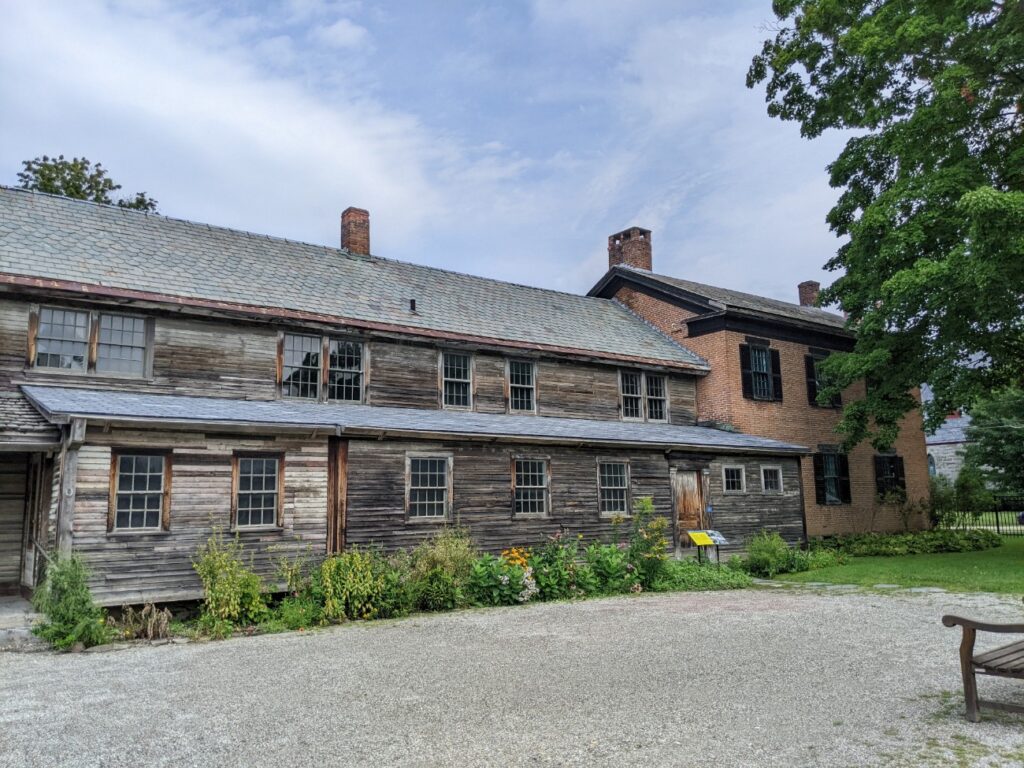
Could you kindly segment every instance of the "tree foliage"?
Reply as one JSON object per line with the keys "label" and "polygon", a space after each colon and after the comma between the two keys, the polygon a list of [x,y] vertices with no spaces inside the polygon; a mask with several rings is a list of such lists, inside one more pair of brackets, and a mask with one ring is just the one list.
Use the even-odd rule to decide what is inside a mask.
{"label": "tree foliage", "polygon": [[992,487],[1003,493],[1015,495],[1024,495],[1024,388],[1008,388],[978,402],[971,414],[972,421],[968,429],[969,446],[966,466],[978,468]]}
{"label": "tree foliage", "polygon": [[1024,367],[1024,4],[1017,0],[778,0],[772,6],[779,22],[748,70],[747,85],[766,84],[769,115],[800,123],[802,135],[813,138],[832,128],[856,132],[829,168],[831,184],[843,192],[826,219],[835,233],[846,240],[826,268],[842,273],[820,297],[823,304],[839,303],[859,337],[853,353],[833,355],[826,367],[837,391],[862,378],[869,383],[866,399],[848,403],[840,428],[850,445],[870,437],[879,448],[892,444],[901,416],[918,405],[910,390],[927,380],[935,396],[925,407],[927,425],[935,427],[950,410],[968,407],[990,389],[1021,382]]}
{"label": "tree foliage", "polygon": [[45,155],[31,160],[23,161],[24,170],[17,174],[21,188],[62,196],[130,209],[156,213],[158,201],[150,197],[144,192],[139,192],[132,196],[114,200],[111,195],[121,189],[121,185],[114,183],[100,163],[93,164],[85,157],[68,159],[61,155],[54,159]]}

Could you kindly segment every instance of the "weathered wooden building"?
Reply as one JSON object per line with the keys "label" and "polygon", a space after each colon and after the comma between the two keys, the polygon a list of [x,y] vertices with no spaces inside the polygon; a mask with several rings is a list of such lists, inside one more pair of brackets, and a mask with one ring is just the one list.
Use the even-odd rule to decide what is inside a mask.
{"label": "weathered wooden building", "polygon": [[0,589],[32,589],[46,554],[78,552],[92,569],[94,594],[105,604],[199,597],[191,562],[197,548],[216,528],[238,535],[262,572],[271,574],[273,558],[306,551],[321,555],[352,545],[411,547],[446,523],[464,525],[484,549],[536,544],[557,531],[593,538],[612,535],[614,518],[629,515],[634,499],[650,496],[679,539],[685,529],[709,522],[737,541],[764,527],[796,540],[804,534],[798,445],[696,426],[696,384],[709,370],[707,362],[615,301],[522,286],[370,256],[368,213],[352,208],[343,213],[341,250],[305,244],[0,187]]}

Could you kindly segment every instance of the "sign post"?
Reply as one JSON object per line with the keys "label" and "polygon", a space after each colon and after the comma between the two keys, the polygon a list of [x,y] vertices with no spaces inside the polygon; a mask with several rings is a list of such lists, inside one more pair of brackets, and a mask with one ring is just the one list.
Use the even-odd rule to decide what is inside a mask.
{"label": "sign post", "polygon": [[691,541],[698,549],[698,562],[703,562],[703,550],[708,547],[715,547],[715,561],[720,567],[720,559],[719,546],[728,544],[727,540],[719,531],[705,529],[703,530],[688,530],[687,534]]}

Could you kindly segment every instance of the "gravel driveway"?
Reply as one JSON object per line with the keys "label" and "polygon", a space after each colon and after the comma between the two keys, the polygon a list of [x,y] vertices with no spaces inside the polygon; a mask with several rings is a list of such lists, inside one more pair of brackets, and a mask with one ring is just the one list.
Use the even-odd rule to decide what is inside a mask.
{"label": "gravel driveway", "polygon": [[[980,595],[840,593],[788,588],[719,593],[677,594],[474,611],[219,642],[132,648],[76,655],[0,653],[0,766],[222,765],[226,766],[399,765],[685,765],[710,762],[720,766],[946,765],[953,758],[984,765],[1024,764],[1024,718],[988,715],[979,726],[963,722],[956,651],[960,633],[940,626],[942,612],[959,611],[996,620],[1021,619],[1020,602]],[[1024,684],[982,677],[983,695],[1024,702]]]}

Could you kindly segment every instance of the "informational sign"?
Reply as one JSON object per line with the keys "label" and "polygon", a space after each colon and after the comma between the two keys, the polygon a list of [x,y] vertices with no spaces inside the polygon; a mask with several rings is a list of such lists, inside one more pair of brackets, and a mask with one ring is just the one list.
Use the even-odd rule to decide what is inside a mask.
{"label": "informational sign", "polygon": [[698,546],[720,546],[727,545],[728,541],[720,532],[713,530],[688,530],[687,534],[692,542]]}

